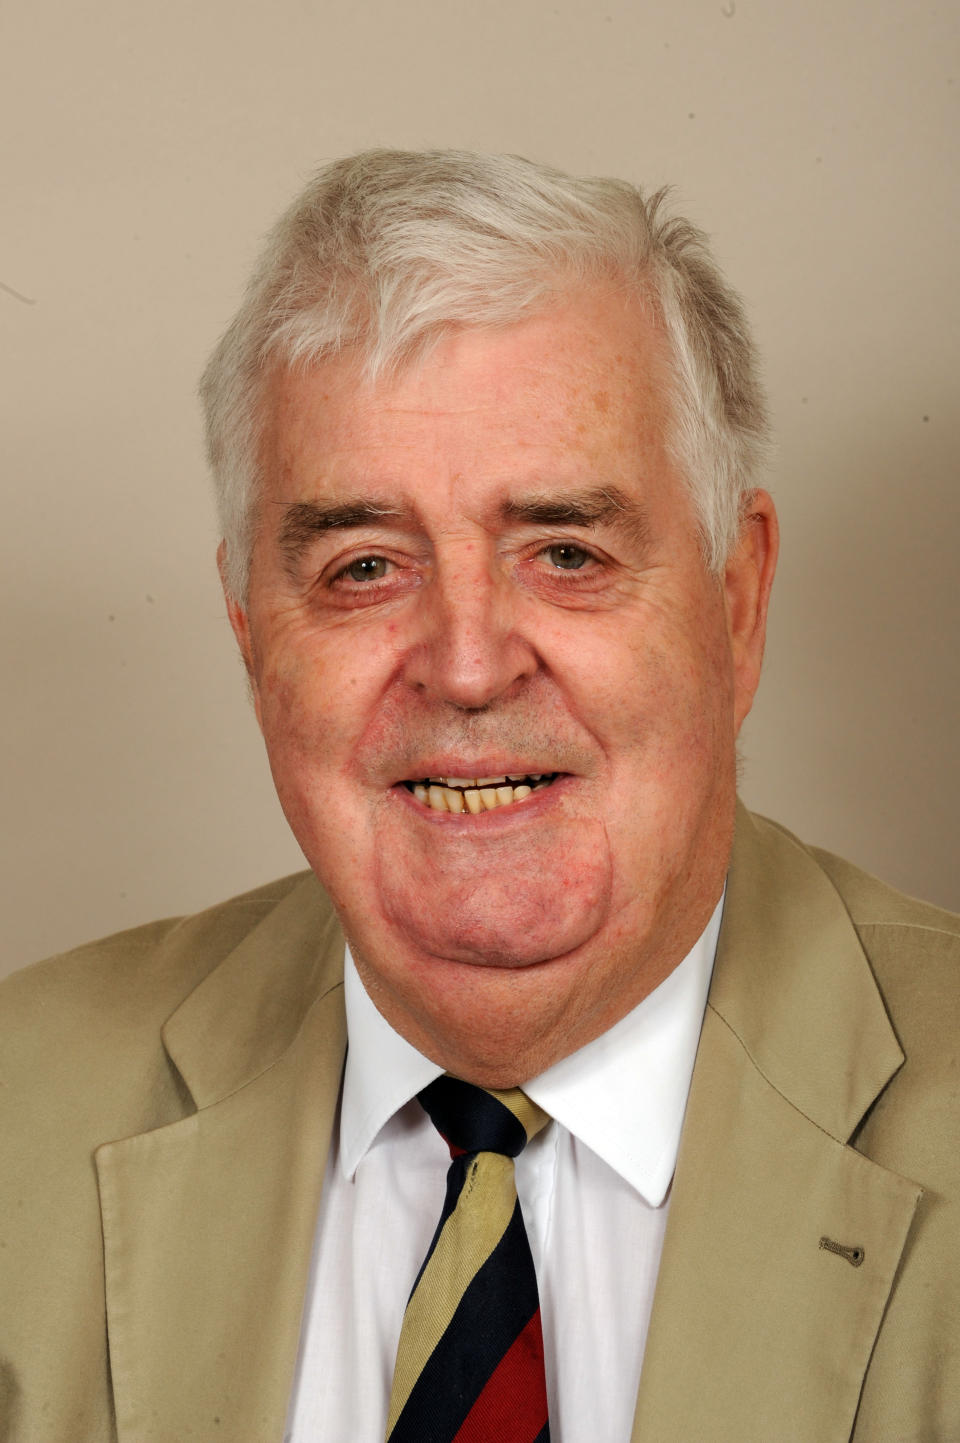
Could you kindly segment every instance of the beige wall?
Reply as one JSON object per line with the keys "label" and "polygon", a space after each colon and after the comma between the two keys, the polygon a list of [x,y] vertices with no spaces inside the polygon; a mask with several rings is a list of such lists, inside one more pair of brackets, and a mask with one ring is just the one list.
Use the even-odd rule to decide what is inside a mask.
{"label": "beige wall", "polygon": [[151,916],[196,908],[302,864],[275,803],[212,569],[215,541],[192,388],[206,352],[231,313],[259,237],[281,206],[320,160],[375,143],[515,150],[574,169],[676,184],[685,207],[712,232],[723,264],[747,298],[764,351],[780,448],[770,474],[785,532],[765,687],[745,739],[747,800],[905,887],[956,907],[958,779],[957,421],[957,9],[936,0],[780,5],[752,0],[403,0],[168,1],[163,6],[104,0],[93,6],[8,0],[0,13],[0,131],[4,138],[0,289],[3,526],[0,530],[4,928],[0,969]]}

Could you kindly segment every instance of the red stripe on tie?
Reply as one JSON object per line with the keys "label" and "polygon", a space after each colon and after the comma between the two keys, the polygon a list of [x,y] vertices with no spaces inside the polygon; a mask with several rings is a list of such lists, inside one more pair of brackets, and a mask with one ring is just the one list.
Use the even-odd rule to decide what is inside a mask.
{"label": "red stripe on tie", "polygon": [[547,1422],[548,1412],[544,1378],[543,1345],[540,1313],[538,1309],[497,1366],[451,1443],[489,1443],[493,1438],[499,1443],[533,1443]]}
{"label": "red stripe on tie", "polygon": [[459,1146],[453,1142],[443,1133],[441,1129],[436,1128],[443,1140],[447,1145],[452,1159],[464,1155],[467,1150]]}

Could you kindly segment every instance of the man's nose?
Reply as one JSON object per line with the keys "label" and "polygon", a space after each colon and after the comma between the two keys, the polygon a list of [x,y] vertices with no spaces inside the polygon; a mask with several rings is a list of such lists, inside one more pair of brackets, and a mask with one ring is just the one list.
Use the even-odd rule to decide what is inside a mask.
{"label": "man's nose", "polygon": [[510,577],[497,571],[482,554],[483,547],[465,547],[457,554],[441,561],[419,597],[417,633],[406,659],[405,680],[421,692],[465,710],[478,710],[511,693],[537,671],[538,661],[532,643],[519,632],[520,608]]}

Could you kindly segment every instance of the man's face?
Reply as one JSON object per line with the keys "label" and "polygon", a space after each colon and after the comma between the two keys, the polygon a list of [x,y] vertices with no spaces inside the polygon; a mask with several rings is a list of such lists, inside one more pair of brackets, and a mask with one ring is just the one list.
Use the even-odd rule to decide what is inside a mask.
{"label": "man's face", "polygon": [[776,522],[762,492],[724,580],[705,572],[688,494],[667,453],[666,364],[661,336],[637,302],[599,288],[573,294],[533,319],[499,331],[463,330],[448,336],[423,364],[371,386],[353,358],[275,377],[248,609],[229,608],[248,666],[278,793],[294,834],[336,905],[367,991],[394,1027],[451,1071],[488,1085],[513,1085],[588,1042],[634,1006],[686,955],[720,896],[733,831],[735,736],[756,686]]}

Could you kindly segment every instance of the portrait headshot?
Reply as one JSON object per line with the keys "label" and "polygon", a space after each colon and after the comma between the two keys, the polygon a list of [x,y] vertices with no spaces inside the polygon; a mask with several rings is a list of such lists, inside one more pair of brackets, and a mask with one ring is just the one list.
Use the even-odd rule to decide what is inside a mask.
{"label": "portrait headshot", "polygon": [[401,13],[378,0],[365,17],[313,7],[66,20],[14,7],[12,110],[43,73],[49,104],[12,170],[16,222],[0,287],[9,333],[6,613],[9,926],[0,980],[0,1443],[950,1443],[960,1437],[960,893],[956,881],[957,416],[950,402],[957,336],[955,19],[855,7],[776,19],[741,0],[662,15],[568,4],[449,11],[428,0]]}

